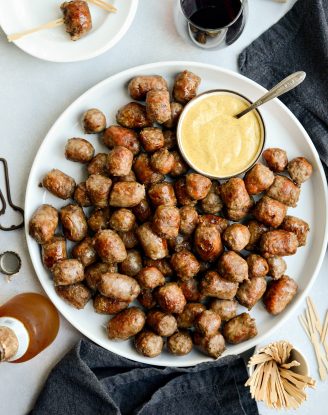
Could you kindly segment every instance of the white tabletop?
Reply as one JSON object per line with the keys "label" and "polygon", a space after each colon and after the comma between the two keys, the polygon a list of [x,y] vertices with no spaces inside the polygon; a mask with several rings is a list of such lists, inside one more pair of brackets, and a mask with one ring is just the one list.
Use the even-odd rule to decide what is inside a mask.
{"label": "white tabletop", "polygon": [[[1,122],[0,141],[0,155],[8,159],[10,170],[11,182],[15,203],[23,207],[27,178],[36,152],[49,128],[64,109],[76,98],[87,89],[107,77],[127,68],[155,61],[174,60],[187,60],[211,63],[237,71],[236,59],[240,51],[284,14],[294,1],[283,4],[270,0],[250,0],[250,10],[248,23],[242,37],[233,45],[221,51],[204,51],[186,43],[180,38],[175,29],[172,12],[175,0],[158,1],[154,0],[141,0],[133,25],[120,43],[103,55],[90,61],[68,64],[56,64],[38,60],[24,53],[12,44],[8,44],[4,35],[0,31],[0,118]],[[50,370],[77,341],[81,336],[65,319],[61,318],[61,327],[58,337],[50,347],[31,361],[21,364],[0,364],[0,414],[21,415],[27,413],[32,406]],[[43,292],[29,258],[23,231],[16,231],[9,233],[0,232],[0,252],[11,250],[18,251],[24,261],[20,272],[9,284],[0,276],[0,304],[18,293],[30,291]],[[268,341],[286,339],[302,350],[309,361],[312,376],[318,380],[314,353],[299,324],[295,313]],[[310,390],[308,401],[296,412],[303,415],[311,414],[322,415],[328,412],[325,407],[327,383],[318,382],[316,391]],[[328,266],[328,254],[320,273],[310,293],[316,304],[322,317],[327,307],[328,289],[328,281],[324,272]],[[262,415],[275,413],[260,404],[259,409]],[[0,187],[3,178],[0,172]]]}

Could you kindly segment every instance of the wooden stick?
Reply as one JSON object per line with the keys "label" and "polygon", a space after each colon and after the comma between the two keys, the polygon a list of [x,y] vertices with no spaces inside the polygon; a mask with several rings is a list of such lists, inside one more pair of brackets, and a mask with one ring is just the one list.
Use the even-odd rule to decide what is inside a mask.
{"label": "wooden stick", "polygon": [[41,25],[34,28],[23,31],[16,33],[7,36],[8,41],[11,42],[21,39],[23,37],[39,31],[54,28],[59,26],[63,24],[64,22],[64,18],[60,18],[55,20]]}
{"label": "wooden stick", "polygon": [[113,12],[113,13],[117,12],[117,9],[112,5],[102,0],[86,0],[89,2],[99,7],[108,12]]}

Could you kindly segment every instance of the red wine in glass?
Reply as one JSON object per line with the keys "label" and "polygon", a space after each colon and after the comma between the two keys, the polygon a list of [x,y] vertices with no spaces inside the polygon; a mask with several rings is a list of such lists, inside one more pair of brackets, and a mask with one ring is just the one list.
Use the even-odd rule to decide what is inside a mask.
{"label": "red wine in glass", "polygon": [[247,6],[247,0],[180,0],[180,3],[182,11],[188,21],[193,33],[201,32],[206,33],[212,37],[220,33],[220,41],[228,45],[234,42],[239,37],[243,30],[246,22]]}

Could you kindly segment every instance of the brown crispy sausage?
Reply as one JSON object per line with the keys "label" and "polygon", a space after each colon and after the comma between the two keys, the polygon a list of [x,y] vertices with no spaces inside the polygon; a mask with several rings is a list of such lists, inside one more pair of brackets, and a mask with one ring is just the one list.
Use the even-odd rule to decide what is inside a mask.
{"label": "brown crispy sausage", "polygon": [[223,234],[222,238],[225,245],[228,249],[238,252],[244,249],[249,242],[250,238],[250,232],[246,226],[238,223],[239,224],[233,224],[227,227]]}
{"label": "brown crispy sausage", "polygon": [[200,265],[198,261],[194,255],[190,252],[186,250],[181,251],[173,254],[171,258],[171,264],[178,277],[182,280],[187,280],[197,275],[200,269]]}
{"label": "brown crispy sausage", "polygon": [[150,162],[152,169],[153,169],[157,172],[164,175],[169,174],[174,164],[174,157],[166,148],[162,148],[157,151],[154,152],[151,156]]}
{"label": "brown crispy sausage", "polygon": [[306,158],[302,157],[298,157],[293,159],[288,163],[287,168],[289,174],[292,180],[298,185],[300,185],[304,182],[309,179],[312,174],[313,168],[311,164]]}
{"label": "brown crispy sausage", "polygon": [[170,336],[167,340],[167,345],[168,351],[172,354],[179,356],[182,356],[187,354],[191,352],[193,346],[192,339],[190,335],[187,331],[180,331]]}
{"label": "brown crispy sausage", "polygon": [[82,264],[85,267],[90,265],[95,262],[96,262],[97,258],[97,255],[95,250],[93,246],[93,239],[87,236],[79,243],[73,247],[72,252],[72,257],[79,260]]}
{"label": "brown crispy sausage", "polygon": [[69,304],[78,309],[83,309],[90,299],[91,297],[91,291],[82,283],[75,283],[77,284],[55,286],[55,290],[59,297],[60,297],[69,303]]}
{"label": "brown crispy sausage", "polygon": [[70,285],[79,282],[83,281],[84,277],[84,271],[83,266],[81,262],[75,259],[63,259],[55,264],[52,270],[54,282],[55,285]]}
{"label": "brown crispy sausage", "polygon": [[96,232],[103,229],[107,229],[109,226],[110,215],[110,211],[108,207],[104,207],[106,208],[98,208],[94,209],[87,221],[88,227],[94,232]]}
{"label": "brown crispy sausage", "polygon": [[88,207],[92,205],[92,203],[89,197],[87,191],[86,184],[85,182],[81,182],[76,186],[73,197],[74,199],[77,203],[79,205],[82,207]]}
{"label": "brown crispy sausage", "polygon": [[51,270],[55,264],[59,261],[67,258],[66,240],[62,236],[58,236],[54,236],[47,242],[42,245],[42,261],[45,267]]}
{"label": "brown crispy sausage", "polygon": [[199,85],[201,81],[200,77],[189,71],[185,70],[176,76],[173,90],[173,96],[176,101],[182,104],[185,104],[197,95],[197,90]]}
{"label": "brown crispy sausage", "polygon": [[268,196],[288,206],[292,207],[296,207],[297,203],[299,199],[300,192],[300,188],[294,184],[291,180],[283,176],[277,175],[273,183],[267,191],[267,196]]}
{"label": "brown crispy sausage", "polygon": [[138,274],[135,277],[141,286],[142,287],[148,289],[153,289],[159,286],[160,286],[164,285],[165,281],[165,277],[164,276],[160,271],[159,269],[153,266],[149,266],[139,270]]}
{"label": "brown crispy sausage", "polygon": [[139,182],[146,184],[150,184],[162,182],[165,176],[152,169],[150,163],[150,159],[148,155],[144,153],[140,153],[136,158],[133,165],[133,170],[137,177]]}
{"label": "brown crispy sausage", "polygon": [[167,90],[168,88],[167,83],[163,77],[158,75],[149,75],[147,76],[137,76],[131,79],[128,85],[128,90],[131,97],[135,100],[144,100],[148,92],[152,90]]}
{"label": "brown crispy sausage", "polygon": [[125,147],[121,146],[115,146],[109,153],[107,157],[107,169],[109,174],[113,176],[125,176],[129,174],[131,170],[133,158],[133,154],[130,150]]}
{"label": "brown crispy sausage", "polygon": [[239,255],[233,251],[227,251],[222,254],[219,260],[218,265],[218,270],[220,274],[223,278],[233,282],[241,283],[243,280],[248,279],[248,266],[246,261]]}
{"label": "brown crispy sausage", "polygon": [[246,175],[244,179],[245,185],[247,192],[251,195],[255,195],[262,192],[267,189],[271,186],[274,180],[274,175],[272,171],[267,167],[260,163],[257,163]]}
{"label": "brown crispy sausage", "polygon": [[223,328],[223,335],[226,341],[232,344],[238,344],[245,341],[249,340],[257,335],[257,329],[255,321],[248,313],[243,313],[239,315],[226,322]]}
{"label": "brown crispy sausage", "polygon": [[178,205],[185,206],[192,206],[196,205],[197,201],[191,198],[188,194],[186,188],[186,181],[185,177],[181,177],[181,178],[177,180],[174,184],[174,188],[176,197],[177,199]]}
{"label": "brown crispy sausage", "polygon": [[90,175],[86,181],[86,186],[89,197],[93,205],[99,207],[104,207],[108,206],[108,200],[110,191],[112,184],[112,180],[105,176],[98,174]]}
{"label": "brown crispy sausage", "polygon": [[98,174],[102,175],[106,175],[107,174],[107,170],[106,166],[107,162],[107,154],[103,153],[98,153],[98,154],[94,156],[92,160],[88,163],[87,167],[87,171],[89,175]]}
{"label": "brown crispy sausage", "polygon": [[223,204],[220,195],[220,186],[217,181],[213,181],[210,190],[204,199],[201,200],[201,207],[204,213],[213,214],[217,214],[223,208]]}
{"label": "brown crispy sausage", "polygon": [[196,279],[192,278],[184,281],[179,280],[178,284],[181,289],[183,293],[183,294],[188,302],[196,302],[201,301],[203,296],[202,295],[199,290],[198,283]]}
{"label": "brown crispy sausage", "polygon": [[192,206],[184,206],[179,209],[180,215],[180,232],[184,234],[185,235],[191,235],[194,231],[198,223],[199,219],[198,213],[196,209]]}
{"label": "brown crispy sausage", "polygon": [[60,219],[62,224],[64,235],[66,238],[72,241],[78,242],[85,238],[87,234],[87,229],[88,229],[85,215],[82,208],[80,206],[69,204],[69,205],[62,207],[60,211]]}
{"label": "brown crispy sausage", "polygon": [[124,310],[114,316],[108,323],[107,328],[107,332],[109,339],[114,340],[126,340],[134,336],[143,329],[146,320],[144,312],[140,309],[136,307],[131,307]]}
{"label": "brown crispy sausage", "polygon": [[176,132],[172,130],[165,130],[163,131],[164,141],[164,148],[168,149],[166,150],[171,150],[175,148],[177,145],[177,143]]}
{"label": "brown crispy sausage", "polygon": [[173,270],[168,259],[165,258],[161,259],[155,260],[148,258],[144,258],[144,265],[147,266],[154,266],[159,269],[162,274],[166,277],[171,277],[173,274]]}
{"label": "brown crispy sausage", "polygon": [[137,299],[142,306],[148,310],[156,306],[156,302],[154,297],[153,290],[149,289],[141,289],[139,296],[138,295]]}
{"label": "brown crispy sausage", "polygon": [[210,337],[215,335],[218,331],[220,327],[221,323],[221,319],[219,315],[215,311],[211,310],[204,310],[204,311],[197,315],[194,321],[194,325],[196,330],[202,334],[203,336]]}
{"label": "brown crispy sausage", "polygon": [[149,220],[152,215],[152,211],[149,203],[147,199],[144,199],[140,201],[140,203],[132,208],[132,211],[136,217],[136,218],[139,222],[143,223]]}
{"label": "brown crispy sausage", "polygon": [[181,289],[177,283],[170,282],[159,288],[156,295],[159,306],[165,311],[169,313],[173,313],[178,314],[182,312],[186,304],[186,300]]}
{"label": "brown crispy sausage", "polygon": [[148,330],[140,332],[136,335],[134,343],[137,351],[144,356],[152,358],[158,356],[161,352],[163,348],[164,343],[162,337]]}
{"label": "brown crispy sausage", "polygon": [[174,316],[170,314],[168,314],[156,309],[150,311],[147,315],[146,322],[148,326],[152,328],[156,334],[164,337],[171,336],[177,329],[177,322]]}
{"label": "brown crispy sausage", "polygon": [[42,181],[42,186],[46,188],[50,192],[56,196],[60,198],[65,200],[73,196],[76,184],[74,179],[57,169],[53,169],[45,175]]}
{"label": "brown crispy sausage", "polygon": [[63,13],[64,23],[66,27],[66,32],[69,34],[72,41],[76,41],[89,32],[92,28],[92,21],[90,12],[88,4],[86,1],[75,0],[62,3],[60,7]]}
{"label": "brown crispy sausage", "polygon": [[236,316],[237,312],[237,308],[238,304],[236,300],[212,299],[210,306],[210,309],[214,311],[221,316],[221,320],[223,322],[227,321]]}
{"label": "brown crispy sausage", "polygon": [[174,189],[171,183],[166,182],[154,184],[148,189],[148,195],[151,201],[154,206],[159,206],[163,205],[168,206],[175,206],[177,202]]}
{"label": "brown crispy sausage", "polygon": [[120,301],[116,299],[106,297],[100,294],[97,294],[94,298],[93,303],[94,309],[96,313],[101,314],[110,314],[108,315],[116,314],[125,309],[129,306],[129,302]]}
{"label": "brown crispy sausage", "polygon": [[201,292],[204,296],[217,297],[215,298],[230,300],[234,298],[238,289],[238,284],[239,283],[223,279],[217,272],[213,271],[208,271],[202,279],[200,283],[200,288]]}
{"label": "brown crispy sausage", "polygon": [[210,214],[205,214],[207,215],[203,215],[199,216],[199,224],[201,225],[208,226],[212,225],[216,227],[221,236],[222,235],[229,225],[229,221],[226,219],[216,215]]}
{"label": "brown crispy sausage", "polygon": [[158,259],[162,259],[168,255],[167,241],[154,233],[150,223],[146,222],[139,227],[136,232],[145,254],[145,255],[154,260]]}
{"label": "brown crispy sausage", "polygon": [[195,345],[199,347],[202,352],[216,359],[224,352],[225,348],[225,342],[224,338],[221,333],[218,333],[211,337],[202,336],[200,333],[196,332],[194,334],[194,341]]}
{"label": "brown crispy sausage", "polygon": [[204,176],[197,173],[191,173],[186,176],[186,189],[187,193],[192,199],[196,200],[200,200],[205,198],[209,192],[212,184],[210,179]]}
{"label": "brown crispy sausage", "polygon": [[119,109],[117,113],[116,118],[117,123],[124,127],[133,129],[137,129],[141,128],[150,127],[152,124],[147,115],[145,106],[139,103],[134,102],[130,102]]}
{"label": "brown crispy sausage", "polygon": [[97,286],[98,289],[101,294],[107,297],[113,298],[120,301],[132,302],[139,295],[140,291],[140,287],[135,279],[126,275],[117,273],[112,273],[108,272],[100,276]]}
{"label": "brown crispy sausage", "polygon": [[240,210],[244,208],[249,208],[251,204],[251,200],[249,195],[246,189],[245,184],[243,180],[239,178],[231,178],[226,182],[221,185],[221,197],[224,203],[229,209],[236,210]]}
{"label": "brown crispy sausage", "polygon": [[247,258],[248,270],[249,276],[250,278],[257,277],[264,277],[268,274],[269,270],[269,266],[267,261],[262,257],[260,255],[254,254],[250,254]]}
{"label": "brown crispy sausage", "polygon": [[137,155],[140,151],[140,145],[137,134],[136,132],[128,128],[122,127],[123,126],[112,125],[105,130],[103,134],[102,139],[104,145],[111,149],[117,146],[122,146],[130,150],[134,154],[132,155]]}
{"label": "brown crispy sausage", "polygon": [[203,304],[199,303],[187,303],[182,312],[182,313],[177,316],[177,323],[179,328],[183,328],[187,329],[193,327],[196,316],[206,310],[205,306]]}
{"label": "brown crispy sausage", "polygon": [[268,288],[263,298],[264,304],[267,310],[271,314],[276,315],[282,312],[292,300],[296,294],[298,289],[297,283],[291,278],[285,275],[280,278],[280,279],[269,282]]}
{"label": "brown crispy sausage", "polygon": [[297,237],[298,241],[298,246],[305,246],[306,244],[307,235],[310,229],[308,223],[301,219],[294,216],[286,216],[283,221],[281,225],[281,229],[295,233]]}
{"label": "brown crispy sausage", "polygon": [[174,159],[174,163],[172,168],[170,172],[170,174],[172,177],[176,177],[180,176],[184,174],[188,171],[189,167],[188,166],[183,159],[181,155],[178,151],[172,151],[171,154],[173,155]]}
{"label": "brown crispy sausage", "polygon": [[163,123],[163,126],[166,128],[172,128],[176,127],[177,124],[180,116],[183,109],[183,106],[179,103],[175,102],[171,102],[170,106],[171,112],[171,116],[169,120]]}
{"label": "brown crispy sausage", "polygon": [[143,267],[142,261],[142,257],[139,251],[138,251],[134,249],[127,251],[127,257],[124,261],[119,264],[119,269],[121,273],[127,275],[131,277],[135,277]]}
{"label": "brown crispy sausage", "polygon": [[220,235],[216,227],[212,225],[209,226],[199,225],[196,229],[194,237],[194,243],[195,249],[200,258],[204,261],[214,262],[224,250]]}
{"label": "brown crispy sausage", "polygon": [[113,212],[110,219],[109,224],[112,229],[116,231],[127,232],[133,230],[135,226],[136,220],[135,216],[134,215],[131,210],[124,208],[120,208]]}
{"label": "brown crispy sausage", "polygon": [[297,237],[294,233],[283,230],[273,230],[275,231],[270,231],[263,234],[260,241],[260,247],[263,257],[268,258],[274,256],[286,256],[295,254],[298,246],[298,242]]}
{"label": "brown crispy sausage", "polygon": [[250,310],[262,297],[266,289],[267,285],[265,278],[259,277],[254,277],[245,281],[240,284],[237,292],[236,297],[239,303]]}
{"label": "brown crispy sausage", "polygon": [[53,238],[55,232],[58,225],[58,213],[56,209],[50,205],[46,204],[43,204],[34,212],[29,222],[29,234],[40,244],[48,242]]}
{"label": "brown crispy sausage", "polygon": [[180,219],[179,209],[174,206],[166,206],[160,205],[162,206],[158,206],[155,212],[152,223],[152,228],[155,233],[161,237],[168,239],[177,237],[178,233],[179,233]]}
{"label": "brown crispy sausage", "polygon": [[66,159],[76,162],[84,163],[88,163],[94,156],[95,150],[92,144],[88,141],[82,138],[72,138],[67,141],[65,148],[65,155]]}
{"label": "brown crispy sausage", "polygon": [[267,148],[262,154],[262,156],[271,170],[275,172],[281,172],[285,170],[288,163],[287,155],[285,151],[281,149],[277,148]]}
{"label": "brown crispy sausage", "polygon": [[139,136],[142,145],[145,151],[148,152],[154,152],[160,149],[164,146],[164,137],[161,129],[160,128],[152,127],[142,129]]}
{"label": "brown crispy sausage", "polygon": [[250,234],[250,238],[249,242],[246,246],[245,249],[249,250],[250,251],[256,250],[258,248],[258,244],[263,233],[267,232],[267,227],[263,224],[255,220],[251,220],[244,224],[248,227]]}
{"label": "brown crispy sausage", "polygon": [[273,256],[266,259],[269,267],[268,275],[272,277],[274,279],[278,279],[283,276],[287,268],[287,265],[285,261],[282,257],[278,256]]}
{"label": "brown crispy sausage", "polygon": [[171,115],[170,98],[169,92],[164,89],[162,90],[151,90],[147,93],[146,98],[146,110],[148,118],[153,122],[160,124],[162,124],[167,121],[171,119]]}
{"label": "brown crispy sausage", "polygon": [[102,263],[95,263],[85,268],[84,272],[85,276],[85,281],[87,285],[92,291],[96,291],[97,290],[97,286],[100,279],[101,275],[109,272],[111,273],[115,273],[118,271],[117,266],[116,264]]}
{"label": "brown crispy sausage", "polygon": [[135,182],[118,182],[114,184],[112,189],[110,193],[109,202],[110,206],[119,207],[127,207],[125,208],[133,207],[139,204],[145,197],[145,188],[142,184]]}
{"label": "brown crispy sausage", "polygon": [[93,108],[88,110],[83,114],[82,121],[82,125],[83,129],[86,134],[94,134],[102,132],[106,127],[106,118],[103,112],[98,109]]}
{"label": "brown crispy sausage", "polygon": [[95,249],[102,261],[108,263],[117,263],[122,262],[127,258],[127,253],[123,242],[116,232],[108,229],[98,231],[94,238],[94,243]]}
{"label": "brown crispy sausage", "polygon": [[275,228],[280,226],[285,217],[287,210],[287,206],[284,204],[267,196],[263,196],[257,203],[253,211],[253,214],[257,220],[267,226]]}
{"label": "brown crispy sausage", "polygon": [[126,249],[131,249],[137,246],[139,243],[136,233],[136,228],[132,230],[127,232],[121,232],[119,231],[118,233],[123,242]]}

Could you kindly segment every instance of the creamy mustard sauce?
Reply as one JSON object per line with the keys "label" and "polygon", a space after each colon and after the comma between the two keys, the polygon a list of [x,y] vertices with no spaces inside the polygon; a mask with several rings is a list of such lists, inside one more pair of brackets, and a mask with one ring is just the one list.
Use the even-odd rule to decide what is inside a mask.
{"label": "creamy mustard sauce", "polygon": [[248,104],[236,95],[222,95],[216,94],[206,96],[193,104],[182,119],[180,132],[181,144],[185,154],[190,163],[208,175],[220,177],[230,176],[243,171],[254,162],[261,149],[263,141],[263,129],[259,116],[256,111],[252,111],[239,119],[233,118],[236,114],[247,108]]}

